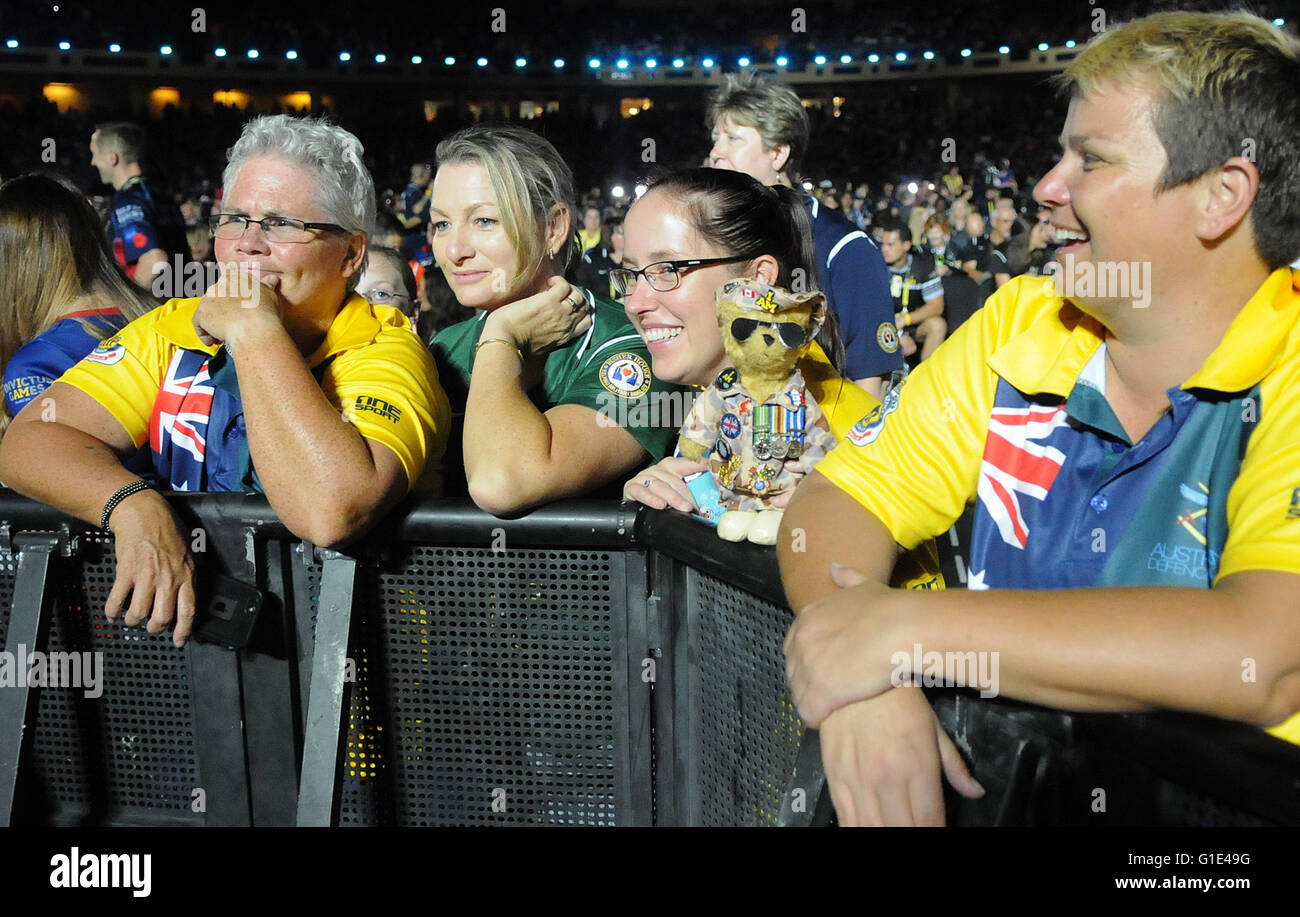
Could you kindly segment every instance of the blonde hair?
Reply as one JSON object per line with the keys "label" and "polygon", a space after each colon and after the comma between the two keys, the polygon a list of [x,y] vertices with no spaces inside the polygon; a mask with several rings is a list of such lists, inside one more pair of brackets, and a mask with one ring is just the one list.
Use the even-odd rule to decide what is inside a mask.
{"label": "blonde hair", "polygon": [[[130,320],[142,315],[159,304],[124,276],[109,251],[98,217],[78,189],[51,175],[33,173],[12,178],[0,185],[0,304],[0,368],[5,367],[21,347],[58,322],[77,298],[95,295],[104,307],[115,306]],[[102,335],[106,329],[85,319],[80,322],[91,335]],[[10,420],[6,404],[0,403],[0,433],[6,428]]]}
{"label": "blonde hair", "polygon": [[563,218],[567,224],[556,260],[559,274],[566,271],[575,249],[568,241],[573,232],[576,195],[572,172],[554,147],[542,137],[525,129],[509,125],[481,124],[458,131],[437,144],[436,156],[438,166],[471,162],[481,165],[491,183],[502,227],[514,247],[519,263],[518,272],[510,281],[510,287],[537,276],[550,253],[547,244],[550,223],[557,218]]}
{"label": "blonde hair", "polygon": [[1257,250],[1271,269],[1287,264],[1300,256],[1300,68],[1300,41],[1263,19],[1245,12],[1205,13],[1163,12],[1110,28],[1092,40],[1055,80],[1066,95],[1092,95],[1105,83],[1139,82],[1154,93],[1153,126],[1169,158],[1160,191],[1191,182],[1237,155],[1253,161],[1259,173],[1259,188],[1250,216]]}

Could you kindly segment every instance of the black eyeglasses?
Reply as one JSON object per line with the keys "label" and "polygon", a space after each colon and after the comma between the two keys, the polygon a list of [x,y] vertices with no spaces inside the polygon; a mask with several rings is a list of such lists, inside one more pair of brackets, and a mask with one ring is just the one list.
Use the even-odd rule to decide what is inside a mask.
{"label": "black eyeglasses", "polygon": [[680,283],[680,276],[683,270],[695,267],[732,263],[751,260],[754,256],[736,256],[719,258],[678,260],[657,262],[639,270],[620,268],[610,269],[610,277],[616,291],[621,295],[628,295],[635,286],[638,277],[643,275],[652,289],[661,292],[668,292],[676,288]]}
{"label": "black eyeglasses", "polygon": [[250,224],[258,224],[268,240],[285,243],[305,243],[316,237],[311,230],[322,230],[338,232],[347,232],[346,228],[337,224],[322,222],[308,222],[291,218],[275,216],[267,217],[260,220],[252,219],[245,215],[220,213],[211,215],[209,219],[210,230],[217,239],[230,240],[241,238]]}
{"label": "black eyeglasses", "polygon": [[731,328],[732,336],[737,342],[744,343],[760,327],[770,328],[776,331],[782,344],[788,349],[794,349],[803,345],[807,339],[807,332],[802,325],[792,322],[768,322],[755,319],[743,318],[735,318],[732,323]]}

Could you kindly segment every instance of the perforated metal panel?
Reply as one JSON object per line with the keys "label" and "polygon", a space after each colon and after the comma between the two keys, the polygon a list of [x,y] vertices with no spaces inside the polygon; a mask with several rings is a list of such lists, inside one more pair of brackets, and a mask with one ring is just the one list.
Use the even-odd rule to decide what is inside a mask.
{"label": "perforated metal panel", "polygon": [[[189,670],[185,652],[174,649],[169,634],[153,636],[142,629],[109,623],[102,614],[115,572],[111,540],[84,536],[82,558],[56,560],[51,574],[56,600],[49,633],[49,652],[89,653],[102,659],[101,696],[88,698],[86,688],[46,688],[41,691],[33,751],[33,769],[24,776],[23,793],[44,818],[56,823],[107,822],[118,824],[203,823],[203,814],[191,811],[193,789],[198,785]],[[6,574],[6,608],[11,608],[12,574]]]}
{"label": "perforated metal panel", "polygon": [[12,607],[14,587],[14,582],[16,574],[16,559],[13,555],[6,553],[0,553],[0,648],[4,647],[7,637],[9,622],[9,612]]}
{"label": "perforated metal panel", "polygon": [[611,825],[616,823],[616,744],[626,732],[626,686],[620,687],[617,661],[627,620],[622,553],[572,550],[513,550],[413,547],[401,558],[396,573],[363,570],[358,589],[358,683],[354,689],[341,819],[342,824],[532,824]]}
{"label": "perforated metal panel", "polygon": [[710,825],[776,825],[804,729],[787,692],[782,644],[791,619],[789,611],[694,570],[688,579],[688,600],[692,602],[697,625],[698,697],[693,703],[692,748],[699,750],[696,762],[702,823]]}

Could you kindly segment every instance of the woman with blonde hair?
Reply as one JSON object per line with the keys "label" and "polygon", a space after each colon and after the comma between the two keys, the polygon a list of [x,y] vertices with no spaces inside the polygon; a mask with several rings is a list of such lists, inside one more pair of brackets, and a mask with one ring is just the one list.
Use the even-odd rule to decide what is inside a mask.
{"label": "woman with blonde hair", "polygon": [[469,494],[479,506],[498,515],[513,514],[551,500],[599,491],[639,467],[666,454],[677,432],[670,411],[646,410],[651,395],[673,388],[653,378],[648,349],[622,309],[598,292],[571,285],[563,278],[574,252],[575,193],[572,173],[551,144],[531,131],[508,125],[478,125],[455,133],[439,144],[430,215],[430,237],[436,261],[460,303],[478,314],[439,333],[430,346],[455,410],[464,412],[463,460]]}
{"label": "woman with blonde hair", "polygon": [[0,184],[0,303],[0,364],[4,373],[4,404],[0,411],[0,433],[19,410],[46,390],[64,371],[91,352],[98,343],[159,304],[124,276],[111,255],[96,213],[76,188],[53,176],[35,173],[16,177]]}

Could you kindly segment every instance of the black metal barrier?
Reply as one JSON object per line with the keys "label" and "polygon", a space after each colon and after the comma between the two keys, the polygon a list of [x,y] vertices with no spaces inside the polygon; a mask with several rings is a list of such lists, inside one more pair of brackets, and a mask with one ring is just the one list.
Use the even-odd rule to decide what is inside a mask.
{"label": "black metal barrier", "polygon": [[[106,535],[6,491],[0,495],[0,773],[0,824],[107,825],[787,825],[825,823],[831,816],[814,732],[805,733],[786,693],[781,643],[791,617],[779,589],[774,550],[725,543],[692,519],[605,502],[573,501],[503,521],[456,500],[411,503],[344,555],[292,539],[259,496],[179,494],[172,503],[191,527],[191,546],[202,567],[259,588],[265,597],[262,622],[247,649],[192,642],[178,652],[168,637],[105,622],[103,610],[115,567]],[[1300,824],[1300,749],[1246,726],[1187,715],[1072,715],[959,692],[932,692],[936,710],[989,793],[977,802],[948,797],[950,822],[957,824]],[[43,654],[45,677],[35,676],[34,654]]]}

